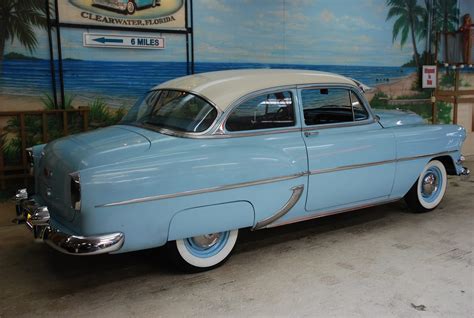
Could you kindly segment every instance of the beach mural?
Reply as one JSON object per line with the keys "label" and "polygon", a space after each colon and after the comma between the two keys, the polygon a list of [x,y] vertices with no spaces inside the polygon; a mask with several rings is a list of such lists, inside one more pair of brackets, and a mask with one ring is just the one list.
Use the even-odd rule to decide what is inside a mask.
{"label": "beach mural", "polygon": [[[404,0],[342,0],[322,1],[300,0],[268,0],[258,1],[238,0],[201,0],[193,2],[196,72],[241,68],[295,68],[333,72],[354,78],[367,85],[381,88],[368,97],[383,105],[387,99],[425,93],[411,90],[417,86],[416,67],[422,64],[428,50],[427,38],[430,34],[425,27],[428,1]],[[151,87],[167,80],[186,74],[185,37],[179,34],[157,34],[167,44],[159,50],[133,48],[93,47],[85,45],[85,34],[94,32],[85,28],[61,28],[61,38],[65,91],[71,106],[86,106],[100,99],[102,103],[114,109],[125,108]],[[44,1],[32,0],[1,0],[0,9],[7,14],[1,17],[0,36],[0,110],[34,109],[44,107],[46,98],[52,95],[47,31],[45,33]],[[184,0],[134,1],[133,7],[129,7],[129,1],[65,0],[59,2],[60,21],[74,23],[125,25],[130,28],[182,27],[184,19]],[[440,7],[435,10],[440,17],[448,16],[436,28],[448,27],[451,31],[458,28],[458,14],[457,1],[434,0],[432,4]],[[121,36],[155,38],[157,33],[100,30],[101,36],[90,41],[112,42]]]}

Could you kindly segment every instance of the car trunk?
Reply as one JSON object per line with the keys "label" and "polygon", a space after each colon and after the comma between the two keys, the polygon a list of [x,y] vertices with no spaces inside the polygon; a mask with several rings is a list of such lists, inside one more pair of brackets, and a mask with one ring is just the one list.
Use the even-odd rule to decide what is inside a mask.
{"label": "car trunk", "polygon": [[71,173],[112,162],[116,159],[118,162],[126,157],[133,156],[134,153],[147,151],[150,147],[150,143],[149,139],[138,133],[120,126],[114,126],[86,133],[71,136],[53,141],[45,147],[43,156],[40,160],[38,167],[39,171],[37,179],[37,187],[38,193],[46,203],[52,216],[56,216],[66,221],[73,221],[76,212],[71,205],[70,191]]}

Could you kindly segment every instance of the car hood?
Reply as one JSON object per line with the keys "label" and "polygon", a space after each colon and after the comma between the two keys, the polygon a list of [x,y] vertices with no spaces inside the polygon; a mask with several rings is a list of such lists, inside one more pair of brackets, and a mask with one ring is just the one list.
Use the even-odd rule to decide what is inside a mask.
{"label": "car hood", "polygon": [[375,114],[379,117],[379,121],[382,126],[386,128],[404,125],[410,125],[423,124],[425,123],[423,118],[415,113],[410,111],[394,110],[378,110],[374,110]]}

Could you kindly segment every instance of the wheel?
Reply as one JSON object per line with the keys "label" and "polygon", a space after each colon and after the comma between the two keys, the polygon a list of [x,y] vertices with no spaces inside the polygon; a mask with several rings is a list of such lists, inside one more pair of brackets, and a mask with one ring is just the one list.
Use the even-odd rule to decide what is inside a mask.
{"label": "wheel", "polygon": [[171,259],[181,270],[189,272],[196,272],[208,270],[220,266],[229,258],[234,247],[238,236],[238,230],[232,230],[223,232],[197,236],[175,241],[169,242],[168,248]]}
{"label": "wheel", "polygon": [[130,13],[130,15],[135,13],[136,9],[136,5],[135,5],[134,1],[129,1],[127,4],[126,10],[129,15]]}
{"label": "wheel", "polygon": [[406,195],[405,200],[410,208],[415,212],[427,212],[436,208],[442,200],[446,191],[447,183],[447,173],[443,164],[437,160],[432,160],[425,166],[418,179]]}

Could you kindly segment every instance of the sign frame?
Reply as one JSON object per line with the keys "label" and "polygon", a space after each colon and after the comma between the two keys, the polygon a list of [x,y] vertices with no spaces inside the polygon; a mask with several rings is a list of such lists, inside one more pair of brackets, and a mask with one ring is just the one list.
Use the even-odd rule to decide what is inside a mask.
{"label": "sign frame", "polygon": [[132,49],[165,49],[165,38],[163,37],[144,35],[139,34],[137,35],[127,35],[113,34],[97,33],[93,33],[83,32],[83,47],[109,48]]}
{"label": "sign frame", "polygon": [[[183,0],[184,4],[184,16],[185,28],[135,28],[125,26],[71,23],[61,22],[58,6],[59,0],[45,0],[45,8],[47,24],[48,43],[50,54],[50,67],[53,95],[54,103],[56,109],[64,109],[65,94],[64,85],[64,76],[61,37],[61,29],[72,29],[102,30],[128,31],[131,32],[154,33],[165,34],[177,34],[185,36],[186,74],[195,74],[194,42],[193,21],[193,0]],[[53,43],[53,35],[57,39]],[[60,100],[58,97],[58,85],[59,87],[59,94]]]}
{"label": "sign frame", "polygon": [[[60,25],[80,25],[89,27],[96,26],[94,27],[106,28],[110,27],[118,29],[135,30],[158,30],[185,31],[188,27],[187,0],[175,0],[180,2],[174,8],[157,15],[149,14],[142,14],[150,9],[156,10],[163,7],[163,4],[152,6],[144,6],[139,11],[136,3],[137,9],[134,14],[127,14],[127,12],[121,12],[117,9],[105,4],[107,1],[102,4],[91,4],[81,3],[81,0],[55,0],[57,13],[57,19]],[[93,0],[92,3],[96,2],[101,3],[99,0]]]}

